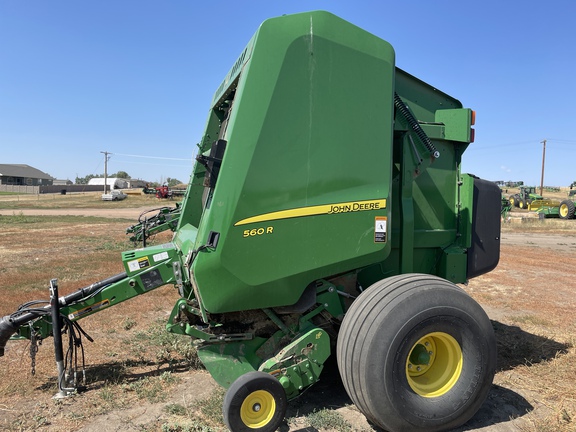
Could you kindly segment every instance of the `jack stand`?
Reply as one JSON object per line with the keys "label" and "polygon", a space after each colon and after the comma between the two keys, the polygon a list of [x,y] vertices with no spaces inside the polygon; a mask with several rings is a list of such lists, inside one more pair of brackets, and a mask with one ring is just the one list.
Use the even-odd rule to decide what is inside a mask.
{"label": "jack stand", "polygon": [[69,388],[65,387],[65,383],[66,379],[65,374],[61,327],[61,323],[59,309],[58,280],[56,279],[51,279],[50,284],[50,301],[52,320],[52,328],[58,377],[58,384],[59,392],[52,398],[57,399],[66,398],[77,390],[74,388]]}

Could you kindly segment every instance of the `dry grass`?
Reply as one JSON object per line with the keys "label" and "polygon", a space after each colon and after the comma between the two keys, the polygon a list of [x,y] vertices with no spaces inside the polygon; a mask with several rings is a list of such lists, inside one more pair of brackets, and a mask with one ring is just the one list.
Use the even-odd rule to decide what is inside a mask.
{"label": "dry grass", "polygon": [[[120,307],[112,308],[83,321],[83,328],[96,342],[84,341],[88,361],[87,384],[89,391],[69,400],[56,403],[50,399],[56,392],[54,356],[50,338],[41,346],[37,356],[36,375],[30,375],[29,342],[9,342],[5,357],[0,359],[0,430],[35,430],[43,426],[53,430],[74,430],[91,417],[121,407],[137,405],[141,400],[159,402],[176,383],[180,374],[199,365],[192,346],[184,340],[163,331],[163,322],[157,321],[169,313],[177,296],[172,287],[163,287],[143,297],[136,298]],[[133,248],[124,235],[127,222],[102,218],[3,216],[0,220],[0,259],[3,263],[0,273],[0,290],[2,297],[0,316],[4,316],[16,310],[17,306],[25,301],[48,298],[48,285],[51,278],[57,277],[62,295],[122,271],[120,252]]]}
{"label": "dry grass", "polygon": [[[471,281],[467,289],[488,311],[494,323],[498,342],[499,368],[494,384],[512,390],[520,396],[516,402],[523,405],[527,413],[515,423],[524,432],[556,431],[571,432],[576,431],[576,393],[573,378],[576,373],[576,299],[573,293],[573,256],[568,253],[534,246],[511,246],[503,245],[502,258],[497,270]],[[575,234],[576,224],[570,232]]]}
{"label": "dry grass", "polygon": [[53,194],[38,194],[0,195],[0,209],[28,209],[49,208],[53,209],[72,208],[90,208],[99,209],[122,208],[130,208],[146,206],[155,207],[159,205],[174,205],[174,203],[182,200],[182,197],[176,197],[172,200],[158,200],[155,195],[137,194],[130,194],[126,199],[119,201],[101,201],[101,192],[87,192],[83,193],[73,193],[65,195]]}
{"label": "dry grass", "polygon": [[510,214],[511,220],[502,224],[502,232],[543,233],[565,234],[573,236],[576,235],[576,219],[566,220],[555,218],[548,218],[540,219],[533,214],[525,210],[514,209]]}

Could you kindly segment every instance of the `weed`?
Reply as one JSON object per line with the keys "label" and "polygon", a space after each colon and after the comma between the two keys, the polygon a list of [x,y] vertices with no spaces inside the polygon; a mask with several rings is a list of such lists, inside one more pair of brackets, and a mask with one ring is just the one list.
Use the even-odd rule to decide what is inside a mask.
{"label": "weed", "polygon": [[164,432],[218,432],[223,429],[218,428],[214,428],[201,422],[197,420],[192,420],[184,423],[171,423],[173,424],[166,423],[162,425],[161,431]]}
{"label": "weed", "polygon": [[224,400],[225,390],[221,388],[219,388],[209,397],[198,402],[197,405],[199,407],[202,414],[210,423],[222,425],[224,422],[222,410],[223,400]]}
{"label": "weed", "polygon": [[126,317],[124,320],[123,325],[124,330],[128,331],[137,325],[137,323],[134,319],[130,317]]}
{"label": "weed", "polygon": [[34,415],[34,420],[36,427],[47,426],[49,423],[46,417],[39,415],[35,416]]}
{"label": "weed", "polygon": [[337,412],[329,409],[324,409],[316,411],[315,410],[305,418],[312,428],[334,430],[340,432],[351,432],[353,429],[351,425]]}
{"label": "weed", "polygon": [[183,406],[179,404],[173,403],[175,404],[169,404],[163,409],[169,414],[179,416],[183,416],[187,415],[187,409]]}
{"label": "weed", "polygon": [[179,381],[180,380],[169,371],[164,371],[160,376],[160,380],[164,382],[166,384],[173,384]]}
{"label": "weed", "polygon": [[146,377],[141,379],[130,384],[124,386],[125,389],[129,391],[134,391],[139,399],[145,399],[152,403],[156,403],[165,400],[166,394],[164,391],[164,387],[159,377]]}
{"label": "weed", "polygon": [[86,414],[84,413],[79,413],[74,411],[70,411],[66,416],[68,418],[75,421],[82,420],[83,420],[86,418]]}
{"label": "weed", "polygon": [[171,365],[184,365],[191,369],[201,369],[202,365],[197,355],[196,349],[191,343],[190,338],[183,336],[170,333],[166,331],[164,321],[158,320],[146,331],[136,333],[132,342],[135,352],[141,352],[148,348],[152,347],[156,348],[156,359],[161,363],[167,363]]}
{"label": "weed", "polygon": [[100,396],[103,401],[110,403],[114,401],[115,396],[113,391],[109,386],[105,386],[100,392]]}

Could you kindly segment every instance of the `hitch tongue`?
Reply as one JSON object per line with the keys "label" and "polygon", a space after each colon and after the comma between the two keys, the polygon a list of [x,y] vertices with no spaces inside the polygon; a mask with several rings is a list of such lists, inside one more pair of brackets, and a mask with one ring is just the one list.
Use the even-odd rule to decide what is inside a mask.
{"label": "hitch tongue", "polygon": [[5,347],[7,342],[14,333],[18,330],[18,326],[14,326],[11,322],[9,316],[4,316],[0,321],[0,357],[4,355]]}

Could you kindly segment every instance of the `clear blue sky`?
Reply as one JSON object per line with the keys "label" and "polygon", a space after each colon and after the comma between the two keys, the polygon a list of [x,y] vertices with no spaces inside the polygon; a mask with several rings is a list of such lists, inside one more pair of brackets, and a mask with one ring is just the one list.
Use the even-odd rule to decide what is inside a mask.
{"label": "clear blue sky", "polygon": [[465,106],[477,110],[476,140],[464,155],[463,170],[490,180],[522,180],[529,184],[540,184],[543,139],[547,139],[545,185],[566,186],[576,179],[576,125],[576,32],[575,27],[576,3],[571,0],[538,2],[488,0],[480,2],[446,1],[281,1],[101,0],[97,1],[57,0],[0,0],[0,163],[26,163],[61,179],[103,173],[104,158],[100,151],[111,152],[109,172],[124,170],[134,177],[157,182],[170,176],[188,182],[196,143],[200,140],[212,95],[260,23],[268,17],[323,8],[389,41],[396,50],[397,66],[459,99]]}

